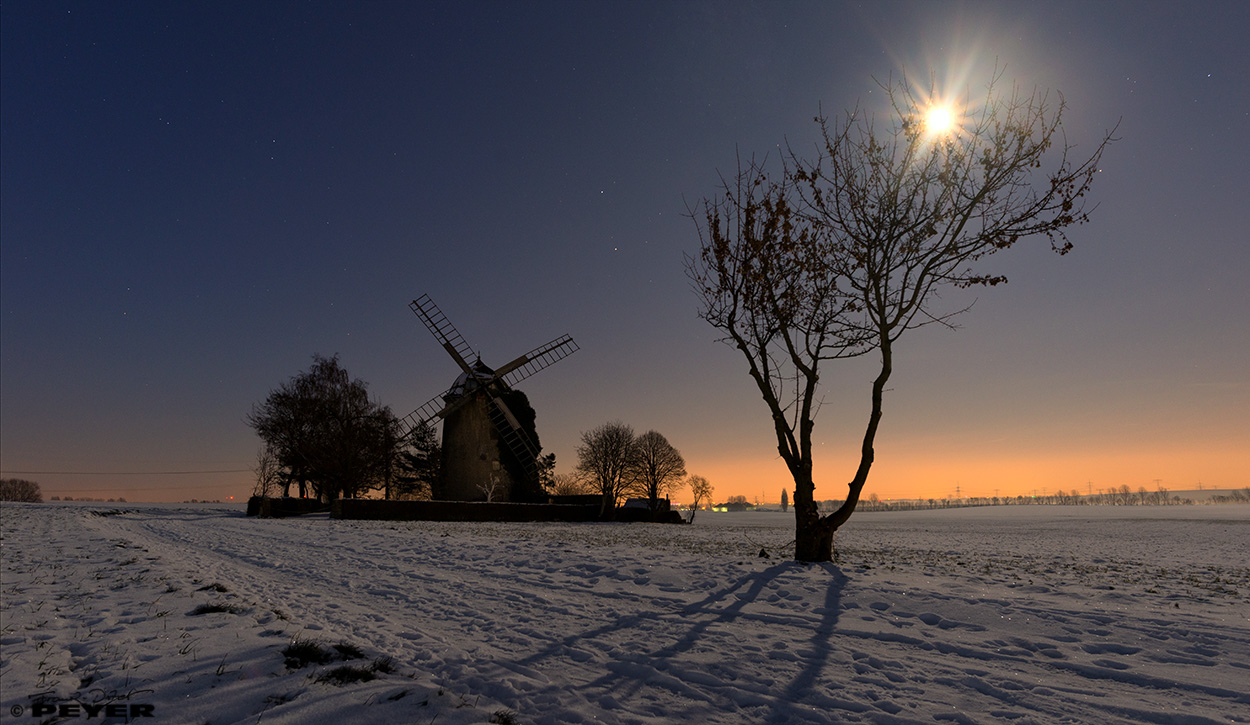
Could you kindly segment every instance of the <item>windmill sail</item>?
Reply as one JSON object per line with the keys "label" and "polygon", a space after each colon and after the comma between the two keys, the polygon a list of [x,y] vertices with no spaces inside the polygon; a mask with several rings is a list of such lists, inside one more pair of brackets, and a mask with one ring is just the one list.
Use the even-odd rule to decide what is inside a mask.
{"label": "windmill sail", "polygon": [[410,307],[428,329],[466,373],[476,376],[468,362],[473,353],[471,348],[461,335],[427,294],[422,296],[410,303]]}
{"label": "windmill sail", "polygon": [[523,467],[527,476],[532,480],[537,480],[538,470],[535,462],[540,452],[500,397],[492,395],[491,402],[488,411],[491,421],[499,435]]}
{"label": "windmill sail", "polygon": [[510,387],[579,350],[577,345],[570,336],[564,335],[519,357],[496,371],[496,377]]}
{"label": "windmill sail", "polygon": [[448,403],[447,399],[451,391],[450,389],[427,402],[417,409],[402,418],[401,422],[405,436],[413,430],[423,425],[432,425],[436,419],[444,418],[467,401],[466,397],[454,398]]}

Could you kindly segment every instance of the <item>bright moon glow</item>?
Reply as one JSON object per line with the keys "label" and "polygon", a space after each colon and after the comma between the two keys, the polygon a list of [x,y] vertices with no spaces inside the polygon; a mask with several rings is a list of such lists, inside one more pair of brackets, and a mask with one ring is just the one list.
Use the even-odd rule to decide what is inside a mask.
{"label": "bright moon glow", "polygon": [[947,106],[933,106],[927,112],[925,120],[926,130],[931,134],[938,135],[950,132],[955,127],[955,117],[953,111]]}

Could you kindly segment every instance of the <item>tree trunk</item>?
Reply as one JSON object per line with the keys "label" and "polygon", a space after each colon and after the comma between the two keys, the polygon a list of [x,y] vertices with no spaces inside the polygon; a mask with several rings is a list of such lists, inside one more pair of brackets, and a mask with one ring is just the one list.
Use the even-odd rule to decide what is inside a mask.
{"label": "tree trunk", "polygon": [[835,531],[848,520],[855,509],[875,457],[873,444],[882,414],[884,388],[892,373],[892,348],[887,338],[881,346],[882,359],[880,371],[873,384],[871,412],[861,448],[861,461],[854,478],[849,485],[847,498],[837,511],[821,518],[814,500],[814,486],[809,474],[802,476],[796,475],[796,487],[793,505],[796,516],[796,560],[808,562],[832,562],[832,542]]}
{"label": "tree trunk", "polygon": [[793,504],[796,525],[795,560],[805,562],[832,562],[832,542],[834,529],[826,519],[821,518],[814,496],[814,483],[805,471],[795,475],[795,490]]}
{"label": "tree trunk", "polygon": [[832,562],[832,545],[834,529],[827,521],[821,518],[814,502],[799,503],[796,496],[794,507],[796,518],[796,531],[795,560],[803,562]]}

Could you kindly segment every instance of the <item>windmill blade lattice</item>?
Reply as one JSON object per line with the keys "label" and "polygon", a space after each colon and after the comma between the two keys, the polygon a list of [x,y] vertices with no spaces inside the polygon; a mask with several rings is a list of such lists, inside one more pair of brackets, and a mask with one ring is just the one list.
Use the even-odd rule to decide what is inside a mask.
{"label": "windmill blade lattice", "polygon": [[410,303],[410,307],[428,329],[466,373],[477,377],[468,362],[473,353],[472,349],[457,330],[427,294]]}
{"label": "windmill blade lattice", "polygon": [[489,408],[489,416],[496,430],[520,463],[529,477],[537,478],[538,470],[535,462],[540,452],[538,448],[524,431],[501,399],[496,396],[492,396]]}
{"label": "windmill blade lattice", "polygon": [[432,425],[437,420],[445,417],[470,399],[465,396],[454,398],[450,403],[446,400],[452,391],[451,389],[435,397],[401,419],[405,436],[422,425]]}
{"label": "windmill blade lattice", "polygon": [[535,349],[498,369],[495,376],[504,382],[507,386],[511,387],[541,370],[559,361],[580,349],[570,336],[565,335]]}

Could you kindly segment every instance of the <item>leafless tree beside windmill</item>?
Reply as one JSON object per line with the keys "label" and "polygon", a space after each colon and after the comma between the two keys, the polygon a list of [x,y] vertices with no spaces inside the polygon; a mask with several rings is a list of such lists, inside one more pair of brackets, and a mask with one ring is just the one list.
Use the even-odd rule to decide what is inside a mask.
{"label": "leafless tree beside windmill", "polygon": [[534,501],[542,496],[537,459],[541,451],[534,425],[534,412],[523,392],[514,389],[514,385],[580,349],[566,334],[495,369],[486,366],[428,295],[422,295],[409,306],[462,370],[454,385],[401,420],[407,435],[423,426],[433,427],[440,419],[443,423],[441,482],[433,494],[436,499],[466,501]]}

